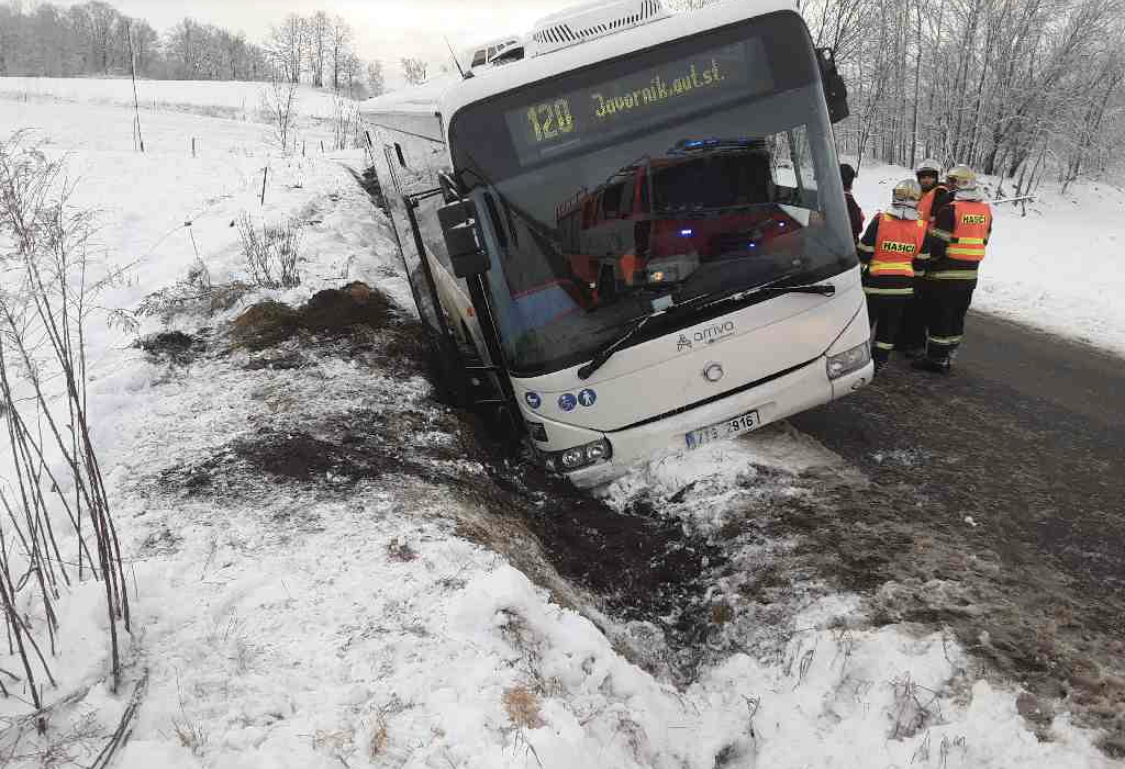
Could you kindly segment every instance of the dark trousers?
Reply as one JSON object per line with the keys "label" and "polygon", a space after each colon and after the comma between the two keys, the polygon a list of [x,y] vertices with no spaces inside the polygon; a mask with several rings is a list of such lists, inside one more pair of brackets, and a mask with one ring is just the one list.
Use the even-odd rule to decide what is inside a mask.
{"label": "dark trousers", "polygon": [[943,282],[934,280],[928,288],[929,294],[927,305],[927,358],[942,365],[949,365],[963,339],[965,319],[971,303],[975,282],[959,281],[949,281]]}
{"label": "dark trousers", "polygon": [[896,341],[896,347],[901,350],[923,350],[926,346],[926,334],[928,291],[929,287],[925,279],[920,279],[916,281],[913,297],[908,297],[899,326]]}
{"label": "dark trousers", "polygon": [[878,363],[886,362],[895,348],[895,340],[903,313],[911,298],[909,295],[887,295],[870,294],[866,296],[869,321],[874,333],[873,358]]}

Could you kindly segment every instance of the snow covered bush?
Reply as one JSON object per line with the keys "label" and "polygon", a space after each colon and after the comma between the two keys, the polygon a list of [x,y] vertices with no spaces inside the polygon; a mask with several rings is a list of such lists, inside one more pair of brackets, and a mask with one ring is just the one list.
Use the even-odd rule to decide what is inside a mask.
{"label": "snow covered bush", "polygon": [[242,247],[252,284],[257,287],[273,289],[297,287],[301,284],[299,267],[300,259],[301,223],[293,219],[277,224],[263,224],[258,228],[249,214],[244,212],[239,219],[238,228]]}
{"label": "snow covered bush", "polygon": [[[49,661],[57,652],[62,624],[55,606],[69,589],[91,579],[103,582],[115,690],[120,676],[118,622],[129,628],[129,608],[117,535],[91,432],[87,400],[85,329],[100,291],[121,276],[114,270],[99,272],[90,238],[95,223],[92,213],[74,208],[69,202],[73,187],[65,178],[62,161],[49,159],[24,133],[0,145],[0,329],[0,395],[8,445],[0,445],[0,475],[12,481],[0,488],[0,500],[8,516],[0,525],[0,596],[13,664],[0,657],[0,669],[22,668],[23,677],[8,673],[8,684],[19,682],[41,730],[45,729],[43,682],[57,686]],[[0,694],[7,697],[10,690],[0,681]]]}

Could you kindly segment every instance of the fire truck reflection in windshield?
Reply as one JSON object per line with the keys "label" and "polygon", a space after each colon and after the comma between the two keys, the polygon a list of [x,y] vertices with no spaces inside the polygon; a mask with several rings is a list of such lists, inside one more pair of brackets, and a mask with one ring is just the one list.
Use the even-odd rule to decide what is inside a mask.
{"label": "fire truck reflection in windshield", "polygon": [[702,264],[769,253],[771,240],[798,230],[803,226],[778,205],[794,190],[774,184],[769,150],[763,140],[682,140],[662,158],[643,158],[622,169],[593,191],[584,191],[557,207],[558,240],[575,276],[593,289],[594,306],[611,301],[622,292],[641,289],[666,290],[690,277]]}

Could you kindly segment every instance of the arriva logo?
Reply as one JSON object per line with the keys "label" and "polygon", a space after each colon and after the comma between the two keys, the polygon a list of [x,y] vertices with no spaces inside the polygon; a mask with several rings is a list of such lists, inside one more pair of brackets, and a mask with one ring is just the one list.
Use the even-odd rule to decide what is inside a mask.
{"label": "arriva logo", "polygon": [[694,332],[690,337],[684,333],[680,334],[677,341],[677,352],[681,352],[686,349],[691,350],[698,344],[712,344],[734,333],[735,325],[733,321],[728,321]]}
{"label": "arriva logo", "polygon": [[705,329],[695,332],[693,338],[696,343],[705,343],[710,344],[733,333],[735,328],[734,321],[727,321],[720,325],[715,325]]}

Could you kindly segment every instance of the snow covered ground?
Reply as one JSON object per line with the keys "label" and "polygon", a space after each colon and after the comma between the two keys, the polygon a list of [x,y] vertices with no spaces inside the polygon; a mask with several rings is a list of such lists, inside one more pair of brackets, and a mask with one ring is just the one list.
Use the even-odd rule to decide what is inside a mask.
{"label": "snow covered ground", "polygon": [[[981,671],[949,637],[915,627],[869,625],[857,599],[794,579],[776,608],[733,602],[736,585],[693,597],[709,619],[689,681],[669,673],[675,624],[682,611],[626,621],[607,611],[605,600],[565,581],[512,507],[546,505],[541,491],[498,488],[488,459],[458,415],[435,402],[422,371],[392,345],[410,345],[409,299],[388,228],[347,169],[362,167],[362,153],[281,159],[253,123],[164,112],[150,119],[154,152],[132,153],[129,110],[107,105],[0,100],[0,139],[29,124],[44,130],[50,152],[69,153],[81,204],[98,208],[107,263],[129,264],[129,277],[101,299],[104,308],[136,309],[146,295],[173,284],[200,260],[215,284],[247,277],[234,223],[245,211],[260,221],[298,221],[303,228],[304,282],[298,289],[254,292],[229,310],[173,316],[169,326],[191,334],[205,348],[182,361],[148,355],[131,345],[135,337],[95,319],[90,326],[90,409],[127,562],[135,610],[126,686],[115,696],[106,689],[107,652],[96,584],[79,586],[63,601],[59,688],[45,694],[57,706],[45,739],[4,729],[0,745],[14,765],[42,763],[47,743],[63,744],[71,761],[88,766],[114,727],[137,681],[147,681],[131,738],[112,765],[129,769],[328,767],[771,767],[1097,767],[1111,764],[1063,714],[1049,720],[1038,738],[1020,712],[1018,687]],[[790,429],[778,428],[694,454],[658,458],[604,491],[607,509],[629,512],[648,499],[662,502],[672,528],[711,541],[767,510],[771,499],[808,493],[798,480],[810,473],[850,478],[842,461]],[[377,334],[331,341],[302,335],[259,353],[235,345],[228,324],[252,302],[269,297],[295,305],[356,278],[388,293],[401,309]],[[747,574],[796,546],[789,540],[754,540],[732,556]],[[183,150],[182,137],[197,133],[213,151],[193,160]],[[16,700],[0,700],[0,717],[10,719],[27,709]],[[142,318],[141,336],[166,328],[156,316]],[[258,202],[262,168],[270,167],[265,207]]]}
{"label": "snow covered ground", "polygon": [[[270,87],[268,83],[260,82],[168,81],[141,79],[136,82],[137,98],[144,115],[151,111],[193,111],[240,120],[254,120],[261,105],[263,93]],[[108,105],[132,108],[134,101],[133,81],[128,78],[68,78],[0,77],[0,96],[6,101],[58,101],[83,104]],[[330,92],[303,85],[298,90],[296,110],[303,115],[326,119],[334,114],[333,96]]]}
{"label": "snow covered ground", "polygon": [[[1125,238],[1125,190],[1105,183],[1079,182],[1063,195],[1049,184],[1035,193],[1038,199],[1024,206],[1011,204],[995,206],[996,222],[973,302],[974,308],[1103,348],[1125,357],[1125,305],[1119,298],[1125,287],[1125,271],[1121,267]],[[907,169],[882,165],[864,165],[853,190],[867,218],[887,205],[894,182],[913,175]],[[990,195],[997,190],[997,179],[987,179]],[[1004,188],[1011,195],[1011,183]],[[971,329],[966,342],[971,345]]]}

